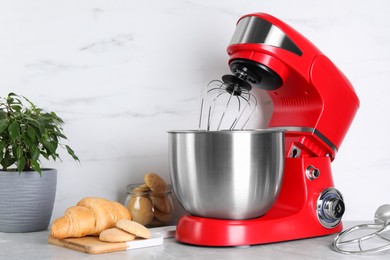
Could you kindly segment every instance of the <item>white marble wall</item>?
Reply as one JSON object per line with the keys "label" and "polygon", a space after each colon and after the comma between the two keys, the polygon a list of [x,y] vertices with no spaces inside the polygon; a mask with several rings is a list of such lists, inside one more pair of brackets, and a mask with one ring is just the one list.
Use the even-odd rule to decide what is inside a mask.
{"label": "white marble wall", "polygon": [[62,163],[44,162],[45,166],[58,168],[59,174],[57,196],[53,218],[57,217],[84,196],[99,196],[122,201],[127,183],[141,182],[145,173],[156,172],[169,180],[167,157],[167,130],[196,128],[200,92],[207,82],[228,72],[226,49],[238,18],[242,15],[254,12],[267,12],[287,22],[315,43],[348,77],[353,84],[361,100],[361,108],[333,164],[335,184],[344,194],[347,207],[346,220],[372,220],[374,212],[379,205],[390,202],[390,153],[389,149],[390,73],[390,2],[377,0],[365,1],[319,1],[299,0],[295,1],[225,0],[212,1],[200,0],[142,0],[83,0],[35,0],[0,0],[0,96],[12,91],[25,95],[44,108],[55,111],[66,121],[65,130],[72,146],[81,159],[81,164],[75,163],[63,152]]}

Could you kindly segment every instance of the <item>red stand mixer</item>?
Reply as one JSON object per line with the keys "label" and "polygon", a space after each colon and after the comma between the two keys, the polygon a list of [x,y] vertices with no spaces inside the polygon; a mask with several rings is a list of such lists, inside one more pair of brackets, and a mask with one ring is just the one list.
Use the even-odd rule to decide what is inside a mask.
{"label": "red stand mixer", "polygon": [[177,225],[176,237],[178,241],[190,244],[209,246],[238,246],[276,242],[320,236],[339,232],[343,229],[341,220],[345,207],[341,193],[335,189],[331,173],[331,164],[343,140],[359,106],[359,100],[351,84],[338,68],[310,42],[287,24],[267,14],[257,13],[243,16],[239,21],[227,51],[230,57],[229,65],[233,74],[224,76],[223,80],[225,84],[249,91],[253,86],[265,90],[274,104],[268,127],[272,129],[284,129],[285,138],[284,142],[285,154],[283,178],[278,196],[270,209],[262,216],[249,219],[226,219],[189,215],[181,217]]}

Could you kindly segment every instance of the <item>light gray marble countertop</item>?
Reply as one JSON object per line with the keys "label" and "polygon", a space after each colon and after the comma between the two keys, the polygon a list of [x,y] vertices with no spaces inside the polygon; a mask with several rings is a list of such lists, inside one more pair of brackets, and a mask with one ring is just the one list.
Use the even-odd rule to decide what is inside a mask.
{"label": "light gray marble countertop", "polygon": [[[258,245],[247,247],[203,247],[187,245],[179,243],[173,238],[164,239],[164,245],[126,251],[94,255],[79,252],[49,244],[47,243],[48,231],[25,233],[0,233],[0,259],[14,260],[15,259],[38,259],[42,260],[47,259],[189,259],[222,259],[226,260],[233,259],[340,259],[389,259],[390,255],[390,251],[367,255],[347,255],[336,253],[330,249],[330,245],[335,235],[278,243],[263,245]],[[345,226],[348,227],[359,223],[355,222],[353,223],[346,223]]]}

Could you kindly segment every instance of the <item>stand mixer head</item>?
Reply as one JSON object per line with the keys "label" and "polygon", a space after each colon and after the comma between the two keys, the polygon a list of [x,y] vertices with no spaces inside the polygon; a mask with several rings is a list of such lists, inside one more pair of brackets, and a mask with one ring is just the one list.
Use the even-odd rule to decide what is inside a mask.
{"label": "stand mixer head", "polygon": [[291,137],[286,151],[288,155],[312,156],[330,156],[333,160],[338,149],[342,142],[359,106],[359,101],[351,84],[341,71],[308,40],[292,28],[276,18],[262,13],[244,15],[238,23],[227,51],[230,57],[229,66],[234,75],[238,72],[244,71],[247,76],[247,82],[254,86],[265,90],[271,99],[274,107],[268,127],[281,127],[288,131],[286,135]]}
{"label": "stand mixer head", "polygon": [[[219,132],[209,130],[231,129],[243,129],[254,115],[258,97],[251,93],[252,88],[261,88],[271,100],[273,104],[268,129],[284,131],[284,164],[283,177],[280,178],[278,195],[270,209],[263,215],[253,219],[226,219],[205,215],[184,216],[179,221],[176,233],[176,239],[186,243],[213,246],[231,246],[257,244],[283,241],[331,234],[342,231],[341,218],[345,209],[341,193],[334,187],[330,165],[347,132],[359,106],[359,101],[351,84],[338,68],[309,41],[289,26],[276,18],[264,13],[256,13],[243,16],[239,21],[227,51],[229,55],[229,65],[232,75],[224,75],[221,81],[211,81],[202,102],[200,121],[200,130],[190,134],[212,136]],[[218,157],[211,148],[210,156],[202,157],[202,146],[198,147],[196,151],[188,150],[180,154],[176,151],[188,141],[192,142],[195,138],[183,138],[179,133],[170,132],[170,149],[171,175],[175,192],[179,200],[186,196],[190,198],[196,189],[187,194],[186,185],[192,185],[198,176],[206,176],[201,184],[203,190],[213,189],[210,181],[217,174],[213,171],[199,171],[200,167],[195,167],[190,177],[188,171],[178,166],[184,165],[189,166],[202,165],[202,161],[189,162],[188,155],[195,155],[211,165],[218,165],[211,155]],[[250,168],[251,164],[242,162],[231,168],[221,168],[228,170],[237,182],[241,181],[241,168]],[[212,128],[217,104],[223,95],[229,97],[222,105],[221,116],[216,121],[216,128]],[[236,111],[226,128],[222,126],[229,109]],[[241,148],[239,142],[233,142],[232,153],[240,154]],[[199,144],[213,148],[213,138]],[[260,188],[266,190],[273,187],[263,182]],[[253,130],[231,131],[243,135]],[[210,106],[205,105],[208,96],[212,96]],[[202,200],[194,200],[194,205],[203,205]],[[257,157],[265,158],[267,150]],[[231,108],[232,100],[236,100],[235,107]],[[272,164],[272,161],[263,160],[265,164]],[[204,129],[204,118],[208,119]],[[266,168],[271,165],[262,165]],[[234,236],[239,233],[239,237]]]}

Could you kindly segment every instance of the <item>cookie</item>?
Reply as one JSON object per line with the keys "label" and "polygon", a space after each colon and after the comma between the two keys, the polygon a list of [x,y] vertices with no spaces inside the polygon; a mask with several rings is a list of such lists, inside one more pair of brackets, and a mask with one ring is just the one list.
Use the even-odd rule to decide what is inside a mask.
{"label": "cookie", "polygon": [[144,180],[146,184],[150,189],[151,191],[156,192],[168,192],[169,190],[169,188],[167,184],[158,174],[153,173],[149,173],[144,176]]}
{"label": "cookie", "polygon": [[125,242],[134,240],[136,236],[134,235],[124,231],[117,228],[109,228],[111,229],[107,229],[101,232],[99,236],[99,240],[107,242]]}
{"label": "cookie", "polygon": [[173,205],[171,197],[167,194],[152,194],[150,197],[151,200],[153,204],[153,207],[157,209],[162,212],[167,213],[172,213],[173,209]]}
{"label": "cookie", "polygon": [[171,213],[164,213],[159,211],[155,209],[154,212],[154,217],[158,220],[165,224],[169,224],[172,220],[173,219],[173,215],[172,211]]}
{"label": "cookie", "polygon": [[134,235],[138,237],[146,238],[150,238],[151,236],[151,232],[144,226],[134,221],[128,220],[126,220],[122,219],[124,220],[120,220],[116,223],[116,227],[122,230]]}
{"label": "cookie", "polygon": [[132,192],[137,193],[147,192],[151,190],[150,189],[146,184],[143,184],[133,189]]}
{"label": "cookie", "polygon": [[137,196],[133,196],[130,200],[127,206],[128,209],[132,217],[132,220],[139,223],[143,225],[147,225],[152,221],[153,217],[153,207],[152,203],[150,199],[146,197]]}

